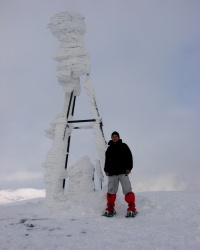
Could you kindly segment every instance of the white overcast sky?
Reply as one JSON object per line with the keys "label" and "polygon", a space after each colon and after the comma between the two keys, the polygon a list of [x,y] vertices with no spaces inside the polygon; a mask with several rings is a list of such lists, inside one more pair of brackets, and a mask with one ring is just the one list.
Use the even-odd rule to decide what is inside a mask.
{"label": "white overcast sky", "polygon": [[[44,130],[48,128],[51,121],[62,109],[64,98],[63,91],[55,76],[57,62],[52,59],[60,44],[47,27],[51,17],[62,11],[74,11],[85,17],[86,26],[85,45],[91,57],[91,76],[95,90],[98,107],[103,121],[106,140],[110,140],[110,135],[115,129],[119,132],[123,141],[127,143],[133,152],[134,160],[134,169],[131,178],[134,190],[138,191],[159,190],[200,190],[199,178],[200,174],[200,21],[200,0],[53,0],[0,0],[0,152],[0,189],[20,188],[25,187],[44,188],[43,179],[44,169],[42,165],[53,142],[45,136]],[[75,130],[72,135],[69,164],[75,163],[81,156],[89,155],[93,163],[97,156],[94,147],[93,135],[91,130]],[[89,113],[84,88],[77,102],[75,112],[75,118],[91,118]]]}

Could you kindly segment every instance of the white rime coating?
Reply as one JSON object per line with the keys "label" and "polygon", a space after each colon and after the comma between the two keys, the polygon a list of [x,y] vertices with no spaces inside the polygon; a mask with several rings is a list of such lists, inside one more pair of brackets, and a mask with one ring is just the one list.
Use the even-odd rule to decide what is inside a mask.
{"label": "white rime coating", "polygon": [[[83,37],[86,30],[85,25],[84,18],[78,14],[74,13],[62,12],[58,14],[51,18],[51,22],[48,26],[50,29],[53,35],[55,35],[61,43],[58,51],[54,57],[59,63],[57,67],[57,77],[59,82],[67,92],[71,92],[77,84],[75,81],[82,75],[89,74],[90,71],[89,56],[85,49],[84,44]],[[78,96],[80,93],[80,88],[76,89]]]}
{"label": "white rime coating", "polygon": [[69,192],[72,196],[73,195],[77,196],[77,194],[80,195],[80,193],[84,193],[88,194],[92,192],[94,192],[95,187],[94,182],[94,167],[90,160],[88,156],[84,156],[86,157],[81,158],[77,163],[70,167],[68,171],[69,185]]}
{"label": "white rime coating", "polygon": [[[74,127],[73,123],[67,123],[73,120],[73,101],[76,96],[80,95],[81,91],[80,80],[80,76],[89,76],[90,72],[90,63],[89,56],[84,46],[84,40],[83,38],[86,30],[85,26],[84,17],[76,13],[62,12],[52,17],[48,27],[51,30],[52,34],[56,36],[60,43],[59,49],[55,55],[54,58],[58,63],[56,74],[57,78],[65,93],[65,98],[63,108],[62,110],[51,123],[50,127],[45,131],[48,138],[53,139],[53,145],[47,154],[44,166],[46,169],[44,177],[44,181],[46,185],[46,198],[52,201],[53,198],[63,197],[64,192],[63,187],[63,180],[69,177],[66,162],[69,154],[68,149],[71,134]],[[79,128],[93,128],[97,150],[101,161],[101,167],[104,163],[106,143],[103,136],[103,132],[100,128],[101,120],[98,113],[92,86],[88,77],[86,77],[85,87],[87,91],[89,104],[91,111],[91,113],[96,122],[93,124],[82,126]],[[91,163],[88,158],[84,158],[76,163],[76,172],[83,171],[82,165],[91,169]],[[75,186],[80,186],[76,183],[80,181],[79,174],[77,174],[77,179],[71,177],[69,188],[70,192],[75,192]],[[85,175],[84,180],[88,179],[88,184],[91,181],[91,177],[87,171],[81,173]],[[95,191],[92,183],[89,189]],[[99,181],[103,182],[103,173]],[[87,187],[82,189],[86,191]],[[94,166],[92,172],[94,172]]]}
{"label": "white rime coating", "polygon": [[98,153],[100,157],[101,164],[103,167],[105,160],[105,151],[107,146],[103,135],[103,131],[101,130],[100,125],[102,121],[99,115],[95,98],[95,96],[92,83],[90,78],[91,77],[87,76],[85,82],[84,81],[84,86],[87,92],[88,100],[91,114],[96,121],[93,125],[93,129],[94,133],[95,141]]}

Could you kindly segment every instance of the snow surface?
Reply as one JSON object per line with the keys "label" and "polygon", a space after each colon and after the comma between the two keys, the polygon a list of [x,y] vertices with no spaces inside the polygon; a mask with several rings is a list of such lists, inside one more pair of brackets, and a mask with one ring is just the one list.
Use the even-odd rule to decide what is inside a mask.
{"label": "snow surface", "polygon": [[26,200],[36,198],[34,197],[40,198],[44,198],[45,196],[45,190],[43,189],[41,190],[37,189],[27,188],[25,189],[21,189],[11,190],[13,189],[5,190],[0,190],[0,204],[4,204],[13,202]]}
{"label": "snow surface", "polygon": [[157,249],[200,250],[200,192],[152,192],[136,193],[136,200],[137,208],[139,213],[136,218],[125,218],[126,206],[121,190],[119,190],[116,203],[116,209],[117,213],[116,217],[110,218],[102,217],[101,214],[104,210],[106,201],[105,196],[105,191],[101,191],[93,192],[83,196],[78,194],[68,195],[65,200],[52,203],[47,205],[44,198],[6,204],[0,206],[0,250],[13,249],[46,249],[50,250],[87,249],[120,249],[153,250]]}

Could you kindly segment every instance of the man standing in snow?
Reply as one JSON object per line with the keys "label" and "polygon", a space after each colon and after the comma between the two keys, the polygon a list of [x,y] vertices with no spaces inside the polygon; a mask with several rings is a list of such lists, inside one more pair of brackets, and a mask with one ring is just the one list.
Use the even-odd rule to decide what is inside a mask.
{"label": "man standing in snow", "polygon": [[133,167],[133,161],[132,154],[127,144],[123,143],[120,137],[118,132],[114,131],[111,136],[111,139],[108,144],[109,146],[106,151],[105,164],[104,170],[108,178],[108,184],[107,203],[107,207],[104,215],[108,217],[112,217],[116,213],[114,209],[116,197],[116,194],[118,190],[119,182],[121,183],[123,192],[125,196],[125,200],[128,204],[127,214],[126,217],[136,217],[137,213],[135,206],[135,196],[132,190],[130,181],[128,175],[130,174]]}

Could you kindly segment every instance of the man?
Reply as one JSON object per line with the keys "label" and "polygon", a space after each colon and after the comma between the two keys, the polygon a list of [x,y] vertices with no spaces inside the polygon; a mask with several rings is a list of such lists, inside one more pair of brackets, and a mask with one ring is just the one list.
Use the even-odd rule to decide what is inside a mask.
{"label": "man", "polygon": [[128,175],[130,174],[133,167],[133,161],[132,154],[127,144],[123,143],[120,137],[118,132],[114,131],[111,136],[111,139],[108,144],[109,146],[106,151],[105,164],[104,170],[108,178],[108,184],[107,203],[107,207],[104,215],[108,217],[112,217],[116,213],[114,209],[116,197],[116,194],[118,190],[119,182],[121,183],[123,192],[125,196],[125,200],[128,204],[127,214],[126,217],[136,217],[137,213],[135,206],[135,196],[132,190],[130,181]]}

